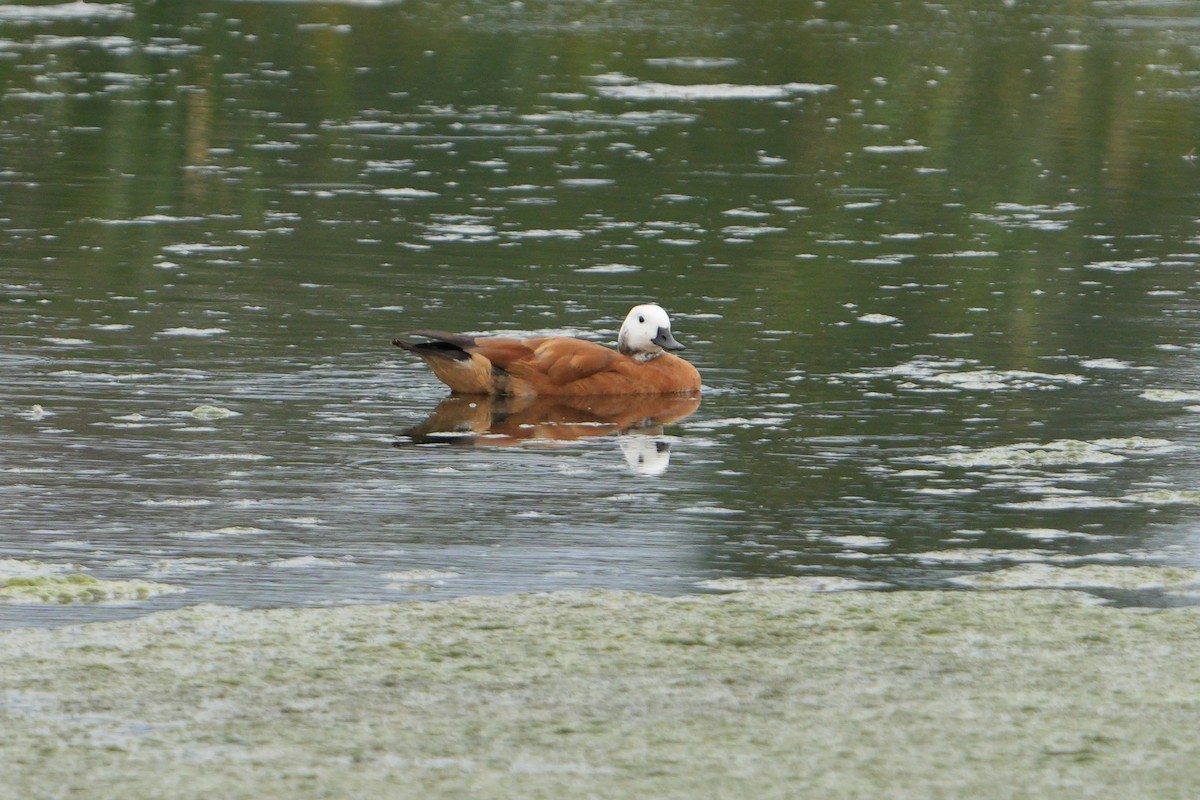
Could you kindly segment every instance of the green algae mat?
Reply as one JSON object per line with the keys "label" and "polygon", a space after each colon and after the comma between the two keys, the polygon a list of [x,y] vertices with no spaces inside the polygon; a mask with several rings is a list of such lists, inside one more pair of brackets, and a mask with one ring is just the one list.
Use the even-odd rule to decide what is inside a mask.
{"label": "green algae mat", "polygon": [[1079,593],[1056,591],[833,593],[770,590],[751,586],[737,593],[673,598],[618,592],[562,593],[348,608],[251,611],[202,606],[113,623],[0,633],[0,770],[12,797],[33,798],[827,798],[1196,798],[1200,791],[1200,609],[1112,609]]}

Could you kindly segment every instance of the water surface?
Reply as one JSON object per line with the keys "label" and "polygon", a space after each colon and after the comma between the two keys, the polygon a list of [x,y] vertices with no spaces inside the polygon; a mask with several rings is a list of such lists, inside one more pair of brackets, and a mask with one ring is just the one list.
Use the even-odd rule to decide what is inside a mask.
{"label": "water surface", "polygon": [[[715,578],[797,575],[884,587],[959,587],[979,573],[1031,563],[1197,565],[1198,235],[1195,80],[1200,33],[1189,7],[1174,3],[996,4],[621,2],[611,3],[249,3],[8,5],[0,9],[0,475],[0,558],[187,589],[124,605],[0,605],[0,625],[53,624],[204,602],[249,606],[318,605],[581,587],[700,592]],[[706,381],[700,408],[669,425],[611,435],[497,446],[415,442],[404,434],[435,411],[446,389],[388,342],[405,328],[566,333],[609,343],[630,304],[658,300]],[[1181,596],[1102,585],[1099,594],[1126,603],[1187,603]]]}

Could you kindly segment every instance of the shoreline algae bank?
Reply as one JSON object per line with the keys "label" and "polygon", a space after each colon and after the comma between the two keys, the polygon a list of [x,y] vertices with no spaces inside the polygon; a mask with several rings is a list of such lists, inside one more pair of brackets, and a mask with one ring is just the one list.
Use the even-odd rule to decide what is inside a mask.
{"label": "shoreline algae bank", "polygon": [[304,798],[820,797],[827,798],[1197,797],[1200,744],[1194,735],[1200,712],[1200,608],[1135,609],[1101,606],[1082,593],[1058,591],[816,593],[778,590],[787,583],[722,595],[665,597],[610,591],[513,596],[361,607],[248,611],[205,605],[122,621],[48,630],[1,632],[0,770],[13,797]]}

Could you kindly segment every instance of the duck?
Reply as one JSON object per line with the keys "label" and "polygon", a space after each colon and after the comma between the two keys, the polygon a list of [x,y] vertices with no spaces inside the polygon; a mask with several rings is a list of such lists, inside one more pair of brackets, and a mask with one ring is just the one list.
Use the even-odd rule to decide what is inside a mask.
{"label": "duck", "polygon": [[698,394],[702,386],[699,372],[690,362],[674,354],[686,348],[674,338],[668,313],[656,302],[634,305],[622,324],[615,349],[593,342],[570,337],[517,337],[455,334],[434,330],[414,330],[395,337],[392,344],[421,358],[453,394],[512,397]]}

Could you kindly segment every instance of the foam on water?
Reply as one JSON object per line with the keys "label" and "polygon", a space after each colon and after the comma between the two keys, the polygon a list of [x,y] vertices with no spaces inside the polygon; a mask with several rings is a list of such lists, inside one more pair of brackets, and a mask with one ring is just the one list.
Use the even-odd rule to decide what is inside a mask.
{"label": "foam on water", "polygon": [[971,369],[978,362],[923,356],[891,367],[872,368],[851,373],[843,373],[837,377],[858,380],[901,379],[932,387],[942,387],[949,390],[970,391],[1053,390],[1084,383],[1085,377],[1070,373],[1047,373],[1025,370]]}
{"label": "foam on water", "polygon": [[835,535],[823,537],[823,540],[849,548],[878,548],[890,546],[894,543],[891,539],[881,536],[860,535],[852,534],[848,535]]}
{"label": "foam on water", "polygon": [[788,99],[798,96],[833,91],[836,87],[828,84],[796,83],[769,85],[748,85],[721,83],[713,84],[670,84],[651,81],[638,81],[616,73],[605,76],[598,76],[593,80],[598,84],[596,90],[600,95],[613,99],[633,101],[681,101],[778,100]]}
{"label": "foam on water", "polygon": [[1094,262],[1085,265],[1086,269],[1098,270],[1116,273],[1126,273],[1149,268],[1158,265],[1157,259],[1151,258],[1138,258],[1125,260],[1114,260]]}
{"label": "foam on water", "polygon": [[127,19],[134,16],[134,12],[128,5],[121,3],[96,3],[77,0],[71,2],[43,5],[0,5],[0,21],[26,23],[49,23],[76,20],[114,20]]}
{"label": "foam on water", "polygon": [[1109,358],[1097,358],[1081,360],[1080,365],[1086,368],[1106,370],[1115,370],[1152,369],[1154,368],[1136,367],[1129,363],[1119,359]]}
{"label": "foam on water", "polygon": [[385,573],[380,576],[385,582],[385,589],[397,592],[425,592],[434,587],[440,586],[462,576],[459,572],[434,569],[411,569],[401,571]]}
{"label": "foam on water", "polygon": [[137,217],[125,219],[105,219],[97,218],[93,220],[96,224],[117,226],[128,225],[145,225],[191,223],[203,222],[205,218],[200,216],[183,216],[163,214],[148,214]]}
{"label": "foam on water", "polygon": [[240,415],[239,413],[227,408],[211,405],[201,405],[187,412],[178,412],[197,419],[208,420],[224,419]]}
{"label": "foam on water", "polygon": [[700,69],[714,69],[732,67],[742,63],[742,59],[730,57],[693,57],[677,56],[675,57],[658,57],[645,59],[645,63],[650,66],[669,68]]}
{"label": "foam on water", "polygon": [[165,329],[158,332],[159,336],[186,337],[212,337],[224,334],[229,333],[228,329],[217,327],[202,328],[187,326],[182,326]]}
{"label": "foam on water", "polygon": [[439,196],[437,192],[426,190],[411,188],[384,188],[376,190],[377,195],[391,199],[422,199],[431,198]]}
{"label": "foam on water", "polygon": [[1039,541],[1052,541],[1068,539],[1099,540],[1111,539],[1112,536],[1051,528],[1019,528],[1011,532]]}
{"label": "foam on water", "polygon": [[639,266],[619,263],[610,263],[578,268],[574,271],[581,273],[612,274],[621,274],[637,272],[641,269]]}
{"label": "foam on water", "polygon": [[574,229],[530,229],[528,230],[510,230],[504,231],[504,235],[509,238],[516,239],[563,239],[570,240],[584,238],[584,232]]}
{"label": "foam on water", "polygon": [[177,256],[189,256],[211,254],[218,254],[247,251],[249,247],[245,245],[224,245],[208,243],[180,243],[163,246],[163,252]]}
{"label": "foam on water", "polygon": [[1125,495],[1122,499],[1136,503],[1154,506],[1193,505],[1200,505],[1200,490],[1190,489],[1176,489],[1163,488],[1136,492]]}
{"label": "foam on water", "polygon": [[267,566],[272,569],[295,570],[302,570],[333,567],[347,567],[352,565],[348,559],[340,558],[332,558],[308,555],[281,559],[269,562]]}
{"label": "foam on water", "polygon": [[887,325],[898,324],[902,321],[891,315],[876,313],[868,313],[857,318],[859,322],[877,325]]}
{"label": "foam on water", "polygon": [[897,145],[869,145],[863,147],[863,151],[868,153],[885,154],[920,153],[929,151],[930,147],[913,142]]}
{"label": "foam on water", "polygon": [[917,455],[913,460],[955,467],[1050,467],[1109,464],[1125,461],[1132,454],[1162,453],[1170,450],[1173,444],[1170,440],[1131,437],[1124,439],[1102,439],[1094,441],[1060,440],[1043,443],[1027,442],[977,449],[960,446],[941,454]]}
{"label": "foam on water", "polygon": [[1150,389],[1141,393],[1139,397],[1150,401],[1168,403],[1192,403],[1200,401],[1200,391],[1192,390],[1162,389]]}
{"label": "foam on water", "polygon": [[1070,496],[1053,495],[1039,500],[1021,501],[998,504],[998,508],[1027,511],[1070,511],[1130,508],[1131,504],[1119,499],[1086,495]]}

